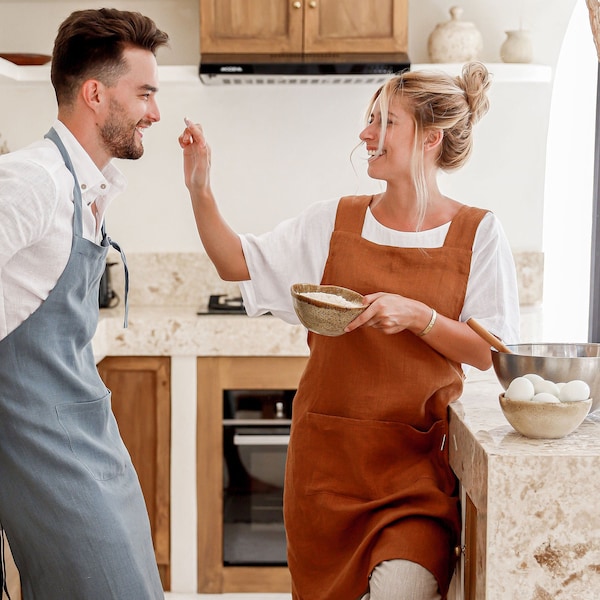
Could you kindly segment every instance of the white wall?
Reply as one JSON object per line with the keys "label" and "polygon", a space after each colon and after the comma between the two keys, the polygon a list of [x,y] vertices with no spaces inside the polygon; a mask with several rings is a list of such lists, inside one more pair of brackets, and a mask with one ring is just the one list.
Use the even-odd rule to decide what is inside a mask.
{"label": "white wall", "polygon": [[[110,234],[132,252],[157,251],[192,251],[200,249],[181,173],[181,160],[177,139],[186,116],[203,123],[213,151],[213,184],[224,213],[236,230],[262,232],[316,200],[349,193],[377,191],[380,184],[366,180],[361,159],[356,161],[356,175],[348,157],[358,139],[364,106],[374,90],[369,85],[300,87],[280,85],[264,87],[205,86],[196,81],[189,83],[163,83],[158,97],[163,117],[145,136],[146,153],[140,161],[121,163],[130,183],[127,191],[108,212]],[[476,147],[471,162],[461,172],[440,177],[444,191],[458,200],[492,209],[500,216],[514,250],[542,250],[543,241],[543,211],[545,194],[546,146],[552,84],[495,83],[491,92],[491,111],[476,128]],[[556,66],[564,35],[576,0],[505,0],[463,0],[464,19],[474,21],[484,36],[483,61],[497,62],[505,30],[517,28],[521,23],[532,31],[535,62]],[[90,5],[77,0],[26,2],[0,0],[0,47],[6,51],[50,52],[57,25],[70,11]],[[50,85],[0,85],[0,132],[13,150],[44,134],[56,111]],[[172,49],[159,54],[161,64],[198,63],[198,12],[196,0],[113,0],[109,5],[145,12],[172,35]],[[426,39],[437,23],[448,19],[449,2],[438,0],[413,0],[410,4],[409,27],[410,34],[409,55],[413,62],[427,62]],[[24,13],[28,24],[23,28]]]}

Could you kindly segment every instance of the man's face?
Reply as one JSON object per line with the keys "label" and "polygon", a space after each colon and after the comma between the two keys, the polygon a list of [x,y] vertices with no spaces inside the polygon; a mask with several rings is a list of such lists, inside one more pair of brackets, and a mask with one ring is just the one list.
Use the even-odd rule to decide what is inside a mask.
{"label": "man's face", "polygon": [[108,102],[104,121],[99,124],[101,143],[110,158],[137,159],[143,155],[144,150],[142,141],[145,128],[161,119],[155,96],[158,89],[158,73],[156,60],[152,52],[137,48],[128,48],[123,52],[128,68],[127,72],[119,78],[115,86],[106,89],[108,96]]}

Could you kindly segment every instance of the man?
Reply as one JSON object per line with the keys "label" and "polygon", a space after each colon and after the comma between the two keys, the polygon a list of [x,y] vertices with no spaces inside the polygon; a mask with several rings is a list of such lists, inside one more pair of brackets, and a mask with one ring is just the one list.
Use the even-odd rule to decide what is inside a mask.
{"label": "man", "polygon": [[44,140],[0,158],[0,525],[4,528],[20,573],[24,598],[50,600],[151,600],[164,598],[153,551],[148,518],[138,479],[121,439],[110,405],[110,393],[99,378],[90,344],[98,321],[98,288],[110,242],[103,232],[103,217],[108,204],[124,187],[124,178],[111,163],[112,158],[137,159],[143,155],[143,132],[160,118],[155,96],[158,89],[155,50],[168,43],[168,36],[142,14],[112,9],[74,11],[61,25],[54,45],[51,76],[58,104],[58,117]]}

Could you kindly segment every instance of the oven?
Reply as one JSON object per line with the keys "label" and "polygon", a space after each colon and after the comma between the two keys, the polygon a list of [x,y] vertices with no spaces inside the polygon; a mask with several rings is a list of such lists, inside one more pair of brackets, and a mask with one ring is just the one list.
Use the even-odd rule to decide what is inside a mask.
{"label": "oven", "polygon": [[223,565],[228,566],[287,566],[285,532],[283,520],[283,491],[285,464],[290,431],[293,398],[296,390],[223,390]]}

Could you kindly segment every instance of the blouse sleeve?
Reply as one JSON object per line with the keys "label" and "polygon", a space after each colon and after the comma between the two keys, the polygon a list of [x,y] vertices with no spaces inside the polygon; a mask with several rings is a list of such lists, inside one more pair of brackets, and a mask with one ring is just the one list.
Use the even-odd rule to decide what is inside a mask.
{"label": "blouse sleeve", "polygon": [[270,232],[258,236],[250,234],[239,235],[250,275],[250,280],[239,283],[246,310],[249,316],[253,317],[269,312],[287,322],[295,325],[299,322],[292,305],[290,288],[293,283],[320,283],[329,251],[329,246],[339,199],[314,203],[296,217],[282,222]]}
{"label": "blouse sleeve", "polygon": [[507,344],[519,343],[520,315],[517,280],[513,256],[507,239],[500,222],[493,213],[488,213],[481,223],[476,234],[466,295],[460,319],[466,322],[471,316]]}

